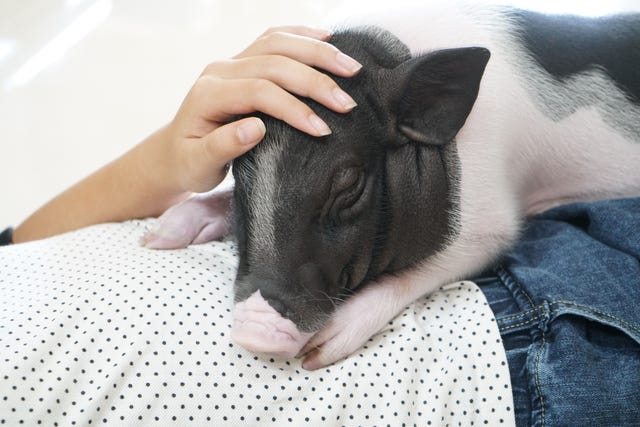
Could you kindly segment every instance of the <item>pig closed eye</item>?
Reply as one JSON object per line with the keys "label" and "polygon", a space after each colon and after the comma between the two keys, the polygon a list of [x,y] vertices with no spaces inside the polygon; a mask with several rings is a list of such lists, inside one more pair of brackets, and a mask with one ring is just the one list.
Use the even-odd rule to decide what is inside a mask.
{"label": "pig closed eye", "polygon": [[351,209],[356,207],[357,203],[362,197],[366,187],[366,177],[362,168],[358,167],[351,167],[340,171],[335,176],[331,191],[331,205],[329,211],[330,217],[336,220],[349,220],[356,209]]}

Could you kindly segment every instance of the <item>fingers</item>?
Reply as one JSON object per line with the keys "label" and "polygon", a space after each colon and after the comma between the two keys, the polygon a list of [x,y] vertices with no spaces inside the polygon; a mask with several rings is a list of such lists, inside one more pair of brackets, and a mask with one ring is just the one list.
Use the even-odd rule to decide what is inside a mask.
{"label": "fingers", "polygon": [[234,58],[242,58],[263,55],[278,55],[285,56],[308,65],[321,68],[341,77],[350,77],[359,71],[362,65],[354,59],[341,52],[334,46],[320,39],[281,31],[266,32],[246,49]]}
{"label": "fingers", "polygon": [[211,63],[204,73],[224,79],[242,79],[255,78],[269,80],[288,91],[304,97],[310,98],[338,112],[347,112],[354,108],[357,104],[347,93],[343,91],[333,79],[311,67],[288,57],[279,55],[268,55],[264,56],[254,56],[231,61]]}
{"label": "fingers", "polygon": [[281,120],[302,131],[314,136],[325,136],[332,132],[324,121],[314,113],[312,109],[277,84],[265,79],[242,79],[228,80],[204,76],[197,82],[200,99],[201,104],[199,108],[210,121],[225,122],[236,115],[259,111]]}
{"label": "fingers", "polygon": [[289,33],[325,41],[329,39],[332,35],[332,31],[326,29],[307,27],[309,26],[293,25],[287,26],[280,26],[272,27],[266,30],[261,36],[262,37],[273,33],[280,32]]}
{"label": "fingers", "polygon": [[196,106],[205,106],[202,117],[209,123],[224,123],[236,114],[246,114],[257,110],[282,120],[294,127],[313,136],[323,136],[331,133],[329,127],[305,104],[291,94],[310,98],[335,111],[345,113],[356,107],[356,102],[328,76],[312,67],[323,68],[337,75],[348,77],[356,74],[362,66],[325,41],[332,35],[329,31],[300,26],[288,26],[269,29],[233,60],[214,62],[207,67],[194,87],[194,92],[200,99]]}

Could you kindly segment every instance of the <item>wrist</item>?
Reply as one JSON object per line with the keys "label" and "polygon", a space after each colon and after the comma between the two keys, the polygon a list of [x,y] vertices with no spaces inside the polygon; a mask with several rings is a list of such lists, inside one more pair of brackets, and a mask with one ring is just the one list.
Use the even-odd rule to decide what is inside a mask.
{"label": "wrist", "polygon": [[186,199],[190,194],[181,183],[177,174],[178,169],[174,139],[171,128],[167,125],[156,131],[136,146],[118,162],[122,171],[120,175],[125,181],[135,177],[137,182],[126,182],[122,185],[130,185],[141,189],[144,202],[149,204],[146,210],[146,216],[157,216],[174,204]]}
{"label": "wrist", "polygon": [[170,124],[159,129],[144,140],[133,149],[131,153],[132,160],[135,164],[135,168],[139,171],[140,178],[151,188],[158,192],[166,194],[167,197],[177,196],[188,192],[179,174],[179,150],[177,150],[175,133]]}

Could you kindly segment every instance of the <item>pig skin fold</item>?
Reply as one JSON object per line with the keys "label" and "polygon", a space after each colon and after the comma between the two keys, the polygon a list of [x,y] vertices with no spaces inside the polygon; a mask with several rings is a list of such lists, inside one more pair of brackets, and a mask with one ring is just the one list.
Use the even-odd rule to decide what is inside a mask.
{"label": "pig skin fold", "polygon": [[236,304],[234,310],[234,322],[231,333],[232,340],[244,348],[253,352],[273,355],[283,358],[292,358],[296,356],[314,333],[304,333],[299,331],[291,320],[284,318],[263,298],[258,290],[247,299]]}

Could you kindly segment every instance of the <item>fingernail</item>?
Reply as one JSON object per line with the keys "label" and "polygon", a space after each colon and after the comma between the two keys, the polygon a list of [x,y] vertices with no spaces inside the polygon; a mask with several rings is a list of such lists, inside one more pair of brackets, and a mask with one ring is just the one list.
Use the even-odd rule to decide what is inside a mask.
{"label": "fingernail", "polygon": [[351,109],[358,105],[349,95],[339,88],[334,88],[332,93],[336,101],[345,109]]}
{"label": "fingernail", "polygon": [[313,128],[316,130],[318,136],[325,136],[331,134],[332,132],[328,125],[324,122],[321,118],[314,114],[311,114],[308,119]]}
{"label": "fingernail", "polygon": [[242,123],[238,126],[236,131],[239,140],[241,144],[247,145],[257,143],[263,136],[265,132],[265,126],[263,122],[257,118],[247,120]]}
{"label": "fingernail", "polygon": [[362,64],[361,64],[354,59],[339,51],[336,56],[336,60],[339,65],[347,71],[351,73],[355,73],[362,68]]}

